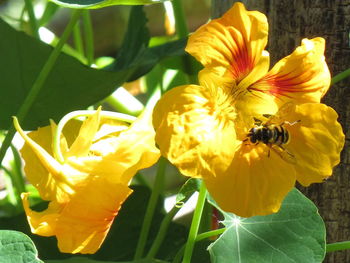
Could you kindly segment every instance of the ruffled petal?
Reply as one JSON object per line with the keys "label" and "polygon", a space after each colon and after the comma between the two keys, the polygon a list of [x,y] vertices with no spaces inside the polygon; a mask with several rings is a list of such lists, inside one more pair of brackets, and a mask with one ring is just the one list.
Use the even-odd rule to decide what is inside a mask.
{"label": "ruffled petal", "polygon": [[268,74],[256,83],[249,87],[249,90],[254,90],[273,95],[278,98],[278,101],[282,104],[289,100],[293,100],[298,103],[313,102],[320,102],[320,100],[329,88],[331,79],[329,70],[325,61],[324,52],[325,46],[325,42],[323,38],[318,37],[313,39],[303,39],[301,45],[290,55],[279,61],[268,73]]}
{"label": "ruffled petal", "polygon": [[[73,191],[68,178],[65,173],[61,173],[62,165],[51,156],[46,150],[47,148],[51,153],[51,144],[52,140],[51,127],[49,126],[44,127],[30,133],[28,135],[23,132],[16,119],[14,119],[14,124],[17,130],[25,141],[25,143],[20,152],[24,161],[25,161],[24,170],[28,179],[38,190],[42,199],[47,200],[54,200],[58,194],[62,198],[67,198],[65,193],[72,193]],[[36,141],[40,142],[43,146],[39,145]]]}
{"label": "ruffled petal", "polygon": [[210,89],[202,86],[188,85],[190,86],[181,86],[173,89],[164,94],[155,107],[153,114],[153,123],[156,133],[156,141],[162,154],[179,169],[182,174],[193,177],[199,177],[216,176],[226,170],[230,163],[235,152],[237,143],[233,120],[235,115],[233,106],[226,100],[228,95],[223,91],[218,89],[214,95]]}
{"label": "ruffled petal", "polygon": [[41,212],[37,212],[30,209],[28,198],[30,193],[22,193],[21,196],[23,205],[32,233],[37,234],[43,236],[51,236],[55,235],[55,231],[60,212],[62,209],[62,205],[60,205],[56,202],[50,202],[49,207],[45,211]]}
{"label": "ruffled petal", "polygon": [[283,160],[279,155],[264,144],[250,145],[247,143],[243,143],[239,150],[235,154],[231,164],[227,170],[223,173],[214,178],[213,177],[204,179],[208,190],[214,199],[224,211],[231,212],[242,217],[249,217],[259,215],[265,215],[277,212],[284,198],[293,187],[295,183],[295,172],[292,166]]}
{"label": "ruffled petal", "polygon": [[91,144],[92,144],[94,137],[98,130],[100,122],[100,116],[101,106],[96,112],[95,114],[91,116],[85,121],[84,122],[81,127],[78,135],[65,157],[74,156],[78,157],[85,156],[89,153]]}
{"label": "ruffled petal", "polygon": [[98,250],[105,238],[109,230],[114,219],[126,198],[131,194],[132,190],[125,185],[116,183],[107,182],[106,178],[102,179],[98,177],[94,177],[86,186],[80,189],[64,207],[61,213],[55,229],[55,234],[58,241],[58,246],[61,252],[70,253],[77,253],[90,254],[94,253]]}
{"label": "ruffled petal", "polygon": [[288,118],[290,120],[300,120],[300,122],[291,126],[285,125],[290,134],[290,141],[286,147],[290,153],[294,155],[296,160],[295,168],[298,180],[302,185],[306,186],[316,182],[321,182],[326,178],[331,176],[333,167],[340,162],[340,153],[344,145],[345,138],[341,126],[337,121],[338,115],[333,109],[323,104],[315,103],[309,103],[296,106],[295,111],[291,112]]}
{"label": "ruffled petal", "polygon": [[[235,3],[233,7],[219,19],[216,19],[201,27],[189,37],[186,51],[192,55],[206,67],[217,67],[221,68],[225,71],[225,75],[230,76],[237,83],[250,73],[259,62],[267,42],[268,26],[267,20],[264,14],[256,11],[247,11],[242,3]],[[268,69],[268,64],[266,68],[266,72]]]}

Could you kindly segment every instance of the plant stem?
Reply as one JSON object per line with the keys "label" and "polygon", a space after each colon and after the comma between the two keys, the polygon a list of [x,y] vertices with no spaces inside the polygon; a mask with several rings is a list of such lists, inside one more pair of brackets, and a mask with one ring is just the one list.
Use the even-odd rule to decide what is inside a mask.
{"label": "plant stem", "polygon": [[22,164],[20,155],[17,149],[12,145],[11,146],[12,153],[13,155],[13,159],[11,163],[11,167],[12,175],[13,175],[11,179],[15,188],[17,191],[19,200],[21,200],[20,196],[20,192],[21,193],[26,191],[24,178],[22,172]]}
{"label": "plant stem", "polygon": [[[23,121],[24,118],[33,104],[45,82],[49,74],[54,66],[57,59],[63,46],[66,42],[81,14],[81,10],[75,10],[74,13],[69,22],[59,41],[50,55],[42,69],[23,103],[16,114],[19,122]],[[13,125],[11,125],[6,136],[0,149],[0,165],[4,157],[7,149],[10,145],[13,137],[16,131]]]}
{"label": "plant stem", "polygon": [[38,23],[36,19],[34,10],[32,1],[30,0],[25,0],[25,7],[28,13],[29,19],[29,21],[31,28],[32,33],[35,38],[39,39],[38,24]]}
{"label": "plant stem", "polygon": [[192,220],[191,226],[187,242],[185,248],[184,254],[183,263],[190,263],[193,250],[197,235],[201,219],[201,217],[206,198],[206,193],[207,193],[205,185],[203,181],[202,182],[200,189],[196,207],[194,213]]}
{"label": "plant stem", "polygon": [[350,76],[350,68],[338,74],[331,79],[331,85],[332,85]]}
{"label": "plant stem", "polygon": [[88,10],[83,10],[83,19],[84,31],[85,35],[86,55],[87,61],[89,66],[93,64],[94,60],[94,44],[93,33],[93,29],[91,21],[90,11]]}
{"label": "plant stem", "polygon": [[181,262],[181,258],[182,258],[184,252],[185,246],[182,246],[175,256],[172,262],[173,263],[179,263]]}
{"label": "plant stem", "polygon": [[189,32],[186,21],[182,4],[181,1],[183,0],[173,0],[172,3],[174,12],[175,22],[176,31],[179,38],[183,38],[188,36]]}
{"label": "plant stem", "polygon": [[155,257],[163,241],[170,223],[171,223],[172,219],[181,208],[182,207],[178,207],[174,206],[166,215],[163,220],[161,224],[157,235],[153,243],[151,248],[148,253],[146,257],[146,259],[150,259]]}
{"label": "plant stem", "polygon": [[85,56],[84,51],[82,38],[81,36],[80,23],[76,23],[75,28],[74,26],[73,34],[74,44],[76,51],[84,57]]}
{"label": "plant stem", "polygon": [[165,173],[166,163],[166,159],[162,156],[159,161],[158,166],[157,174],[155,180],[153,189],[147,207],[146,212],[142,226],[140,236],[138,241],[134,258],[134,260],[136,260],[140,259],[143,255],[144,250],[146,242],[150,228],[157,202],[163,185]]}
{"label": "plant stem", "polygon": [[[184,38],[188,36],[189,32],[185,17],[183,8],[181,0],[174,0],[171,2],[173,7],[174,12],[175,22],[176,31],[178,38]],[[186,72],[192,72],[192,64],[188,56],[184,56],[181,58],[183,66]],[[197,81],[196,77],[191,74],[188,74],[188,81],[193,84],[197,82]]]}
{"label": "plant stem", "polygon": [[218,229],[202,233],[198,235],[197,234],[196,241],[197,242],[210,237],[222,234],[226,229],[227,228],[222,228]]}
{"label": "plant stem", "polygon": [[327,253],[330,252],[342,250],[350,249],[350,241],[342,241],[344,242],[339,242],[328,244],[326,244],[326,251]]}
{"label": "plant stem", "polygon": [[[222,234],[226,229],[227,228],[221,228],[219,229],[218,229],[202,233],[197,235],[196,239],[194,240],[197,242],[210,237]],[[184,252],[184,247],[183,245],[179,251],[178,251],[173,260],[172,263],[179,263]]]}

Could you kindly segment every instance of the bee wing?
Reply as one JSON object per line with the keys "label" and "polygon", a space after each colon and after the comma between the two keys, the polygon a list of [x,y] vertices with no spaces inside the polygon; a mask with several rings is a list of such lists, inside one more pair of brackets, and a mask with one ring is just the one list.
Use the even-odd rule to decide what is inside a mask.
{"label": "bee wing", "polygon": [[295,109],[295,104],[291,102],[287,102],[280,107],[278,111],[275,115],[271,115],[266,123],[267,125],[272,124],[282,125],[286,120],[286,116]]}
{"label": "bee wing", "polygon": [[271,148],[271,150],[275,152],[277,154],[285,161],[291,164],[296,164],[296,160],[295,156],[286,149],[285,149],[280,146],[276,145],[272,145]]}

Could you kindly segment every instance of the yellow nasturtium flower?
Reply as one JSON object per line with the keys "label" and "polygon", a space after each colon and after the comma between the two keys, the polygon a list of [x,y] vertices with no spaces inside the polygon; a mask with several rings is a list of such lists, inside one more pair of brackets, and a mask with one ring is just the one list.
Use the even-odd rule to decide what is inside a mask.
{"label": "yellow nasturtium flower", "polygon": [[103,118],[99,110],[83,122],[77,136],[72,139],[73,128],[68,125],[63,131],[67,136],[61,136],[60,146],[63,157],[62,163],[58,161],[52,148],[52,142],[57,126],[53,123],[49,126],[41,128],[28,134],[24,133],[15,118],[15,127],[25,141],[25,146],[20,150],[25,163],[24,171],[28,179],[38,190],[42,199],[49,201],[49,206],[45,211],[37,212],[30,209],[28,199],[28,193],[22,193],[23,203],[32,232],[44,236],[57,236],[59,251],[67,253],[94,253],[101,245],[105,238],[114,219],[123,203],[132,191],[128,186],[131,179],[139,169],[149,167],[157,161],[160,155],[158,150],[154,145],[154,133],[149,114],[144,115],[129,126],[122,122],[110,121]]}
{"label": "yellow nasturtium flower", "polygon": [[[177,87],[165,93],[156,106],[153,113],[153,124],[156,131],[156,140],[162,155],[169,159],[184,175],[203,179],[210,193],[223,210],[245,217],[270,214],[278,211],[282,201],[294,185],[297,179],[304,187],[316,182],[321,182],[332,174],[332,168],[339,163],[341,150],[344,144],[344,137],[341,126],[337,121],[337,113],[331,108],[319,102],[329,87],[330,83],[330,74],[323,55],[325,43],[322,38],[304,39],[292,54],[279,61],[273,68],[269,71],[269,54],[266,50],[268,26],[266,16],[256,11],[247,11],[242,3],[236,3],[223,17],[216,19],[201,27],[190,36],[186,50],[203,64],[204,68],[199,75],[199,85],[189,85]],[[261,138],[255,142],[249,135],[255,126],[255,137],[259,131]],[[265,144],[262,139],[263,135],[270,140]],[[266,134],[268,129],[274,136]],[[265,126],[265,135],[261,131]]]}

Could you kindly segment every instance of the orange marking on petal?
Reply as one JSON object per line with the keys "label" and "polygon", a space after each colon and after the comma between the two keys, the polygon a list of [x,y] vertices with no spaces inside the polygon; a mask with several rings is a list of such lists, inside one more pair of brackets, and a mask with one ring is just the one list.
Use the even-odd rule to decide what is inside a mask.
{"label": "orange marking on petal", "polygon": [[254,63],[253,62],[252,57],[249,56],[246,44],[242,44],[240,45],[236,42],[237,47],[236,51],[231,49],[232,59],[230,72],[231,72],[234,79],[238,82],[242,80],[254,67]]}
{"label": "orange marking on petal", "polygon": [[292,74],[290,73],[282,75],[268,75],[260,81],[249,88],[249,90],[253,90],[262,92],[276,96],[282,95],[288,97],[293,97],[287,93],[313,92],[318,90],[318,87],[310,88],[314,85],[306,84],[312,80],[312,74],[305,76],[301,77],[300,75],[290,76]]}

